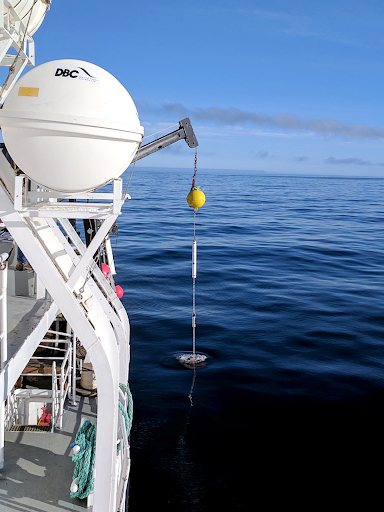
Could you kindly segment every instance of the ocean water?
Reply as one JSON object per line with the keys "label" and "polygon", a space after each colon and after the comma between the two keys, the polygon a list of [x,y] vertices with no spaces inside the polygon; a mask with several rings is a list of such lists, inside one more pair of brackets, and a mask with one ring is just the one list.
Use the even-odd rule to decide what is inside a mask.
{"label": "ocean water", "polygon": [[131,320],[131,351],[130,384],[134,399],[134,421],[131,435],[132,459],[129,499],[130,512],[163,508],[170,511],[274,510],[278,506],[314,509],[322,499],[331,507],[337,501],[344,509],[362,496],[365,510],[376,510],[369,503],[379,497],[382,502],[384,410],[384,179],[266,175],[232,171],[198,171],[197,182],[206,194],[206,204],[197,212],[196,349],[208,356],[206,366],[193,371],[175,362],[175,355],[192,350],[192,308],[191,249],[193,230],[193,214],[186,202],[193,172],[135,169],[129,190],[132,197],[119,220],[119,235],[113,242],[116,247],[117,281],[125,290],[123,301]]}

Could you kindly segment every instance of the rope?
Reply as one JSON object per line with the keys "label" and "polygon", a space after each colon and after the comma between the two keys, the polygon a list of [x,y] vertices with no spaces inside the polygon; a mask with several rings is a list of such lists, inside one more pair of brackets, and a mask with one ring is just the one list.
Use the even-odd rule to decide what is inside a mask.
{"label": "rope", "polygon": [[72,456],[72,461],[76,463],[73,476],[73,480],[79,478],[77,491],[70,493],[71,498],[78,498],[82,499],[87,497],[92,492],[94,485],[93,471],[94,467],[96,451],[96,423],[94,424],[87,419],[78,432],[73,445],[77,445],[80,447],[80,451]]}
{"label": "rope", "polygon": [[145,139],[146,139],[163,132],[165,131],[169,131],[170,129],[176,127],[174,126],[179,126],[179,123],[177,123],[170,126],[158,131],[158,132],[153,133],[142,138]]}
{"label": "rope", "polygon": [[[127,194],[133,174],[137,160],[138,155],[141,144],[140,144],[135,155],[135,157],[133,160],[133,164],[131,173],[125,190],[125,195]],[[143,141],[145,139],[153,136],[167,130],[168,131],[172,128],[176,126],[178,126],[178,124],[173,124],[175,125],[172,125],[159,131],[147,136],[143,137]]]}
{"label": "rope", "polygon": [[[192,296],[193,294],[192,305],[192,349],[193,359],[195,362],[196,354],[196,280],[194,276],[192,279],[193,285]],[[196,377],[196,366],[194,363],[193,368],[194,372],[191,386],[190,391],[188,397],[190,401],[190,406],[193,407],[193,393]],[[196,187],[195,183],[197,171],[197,149],[195,149],[194,166],[194,171],[191,190],[192,190]],[[197,241],[196,240],[196,209],[194,209],[193,224],[193,242]]]}
{"label": "rope", "polygon": [[[94,476],[93,478],[96,450],[96,423],[92,425],[92,421],[86,420],[78,432],[74,441],[71,445],[72,449],[77,444],[80,448],[79,452],[72,455],[72,461],[76,463],[72,480],[79,478],[77,485],[78,487],[76,491],[70,493],[71,498],[77,498],[84,499],[93,491],[94,483]],[[127,395],[128,408],[128,412],[120,401],[118,401],[118,407],[124,418],[127,435],[128,437],[131,431],[133,416],[133,399],[128,385],[120,384],[119,387]],[[120,444],[119,442],[117,450],[119,450]]]}
{"label": "rope", "polygon": [[118,406],[119,404],[119,409],[124,417],[127,435],[129,437],[132,425],[133,419],[133,400],[131,392],[128,386],[121,383],[120,382],[119,386],[122,391],[126,393],[128,405],[128,409],[127,411],[123,404],[119,401]]}
{"label": "rope", "polygon": [[113,258],[115,258],[116,252],[118,241],[118,232],[119,234],[118,230],[113,234],[116,234],[115,243],[112,253],[113,254]]}
{"label": "rope", "polygon": [[[194,275],[192,279],[193,283],[193,288],[192,321],[192,332],[193,344],[192,342],[193,348],[193,357],[195,360],[196,344],[196,280]],[[194,171],[191,190],[192,190],[196,187],[195,183],[197,171],[197,149],[195,149],[194,164]],[[196,213],[197,209],[195,207],[193,217],[193,243],[196,244]]]}
{"label": "rope", "polygon": [[[192,342],[193,348],[193,358],[195,358],[196,346],[196,281],[195,277],[192,278],[193,284],[193,291],[192,296],[193,294],[192,307],[192,332],[193,344]],[[196,241],[196,235],[195,237],[196,227],[196,210],[194,210],[193,227],[193,241]]]}
{"label": "rope", "polygon": [[[79,287],[79,291],[80,299],[84,291],[85,287],[87,283],[98,264],[97,262],[101,260],[102,252],[105,248],[105,240],[108,238],[115,228],[116,223],[114,223],[109,230],[105,237],[103,242],[99,246],[97,251],[92,259],[90,264],[88,264],[87,269],[87,273],[84,282],[80,288]],[[95,225],[95,232],[101,227]],[[90,243],[93,239],[93,236],[90,237]]]}

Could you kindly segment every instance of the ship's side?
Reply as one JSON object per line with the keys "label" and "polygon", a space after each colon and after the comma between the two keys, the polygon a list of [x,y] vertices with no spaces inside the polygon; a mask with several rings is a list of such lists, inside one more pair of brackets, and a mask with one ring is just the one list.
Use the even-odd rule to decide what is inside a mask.
{"label": "ship's side", "polygon": [[[127,196],[123,193],[120,175],[130,163],[141,142],[143,134],[133,102],[124,87],[110,74],[94,65],[74,60],[56,61],[34,68],[20,78],[24,66],[34,66],[34,46],[32,35],[42,22],[51,2],[47,0],[2,1],[0,17],[0,62],[10,70],[0,94],[2,106],[0,123],[4,141],[0,154],[0,202],[1,234],[0,279],[2,291],[0,301],[1,368],[0,379],[0,460],[1,470],[0,505],[3,510],[75,510],[87,507],[100,512],[113,512],[124,509],[130,467],[129,434],[132,417],[132,402],[128,385],[129,369],[129,320],[114,281],[114,265],[110,237]],[[107,183],[111,183],[109,192],[97,190]],[[104,112],[94,106],[104,104]],[[13,48],[18,53],[6,53]]]}

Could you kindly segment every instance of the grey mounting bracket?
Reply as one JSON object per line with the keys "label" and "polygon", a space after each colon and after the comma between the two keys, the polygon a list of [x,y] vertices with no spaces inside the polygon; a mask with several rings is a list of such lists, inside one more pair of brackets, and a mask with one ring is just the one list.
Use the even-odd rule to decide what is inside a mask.
{"label": "grey mounting bracket", "polygon": [[179,129],[164,136],[141,147],[140,147],[134,160],[139,160],[178,141],[184,139],[190,148],[194,148],[198,146],[198,142],[191,124],[189,118],[185,118],[179,122]]}

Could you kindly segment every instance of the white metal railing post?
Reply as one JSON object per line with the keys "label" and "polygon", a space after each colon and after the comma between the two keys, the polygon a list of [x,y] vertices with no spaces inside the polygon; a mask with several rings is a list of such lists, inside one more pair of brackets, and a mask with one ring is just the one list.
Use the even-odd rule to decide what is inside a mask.
{"label": "white metal railing post", "polygon": [[[0,365],[2,371],[6,364],[8,355],[7,354],[7,265],[8,253],[2,253],[0,256],[0,340],[1,344],[0,353]],[[2,401],[0,405],[0,469],[4,467],[4,441],[5,419],[5,403]]]}
{"label": "white metal railing post", "polygon": [[14,203],[14,207],[16,211],[18,211],[22,210],[23,202],[23,188],[25,175],[24,174],[20,174],[15,176],[15,186]]}
{"label": "white metal railing post", "polygon": [[72,340],[72,405],[77,405],[76,402],[76,347],[77,343],[76,342],[77,338],[75,334],[76,333],[73,333]]}
{"label": "white metal railing post", "polygon": [[53,361],[52,366],[52,409],[51,424],[52,426],[51,431],[54,432],[54,428],[56,427],[56,391],[57,387],[56,378],[56,365],[55,361]]}
{"label": "white metal railing post", "polygon": [[70,336],[69,338],[71,350],[69,363],[70,365],[70,387],[69,391],[71,396],[71,401],[72,405],[77,406],[76,399],[76,336],[69,324],[67,322],[67,332]]}
{"label": "white metal railing post", "polygon": [[64,366],[64,359],[61,366],[60,375],[60,389],[59,394],[60,392],[59,401],[59,429],[62,429],[63,423],[64,402],[64,381],[65,377]]}
{"label": "white metal railing post", "polygon": [[0,329],[1,351],[1,357],[0,361],[1,365],[1,370],[3,369],[6,363],[7,359],[7,292],[7,266],[6,261],[8,258],[8,253],[0,254]]}
{"label": "white metal railing post", "polygon": [[119,215],[118,214],[120,213],[122,205],[122,178],[118,178],[113,180],[113,214]]}

